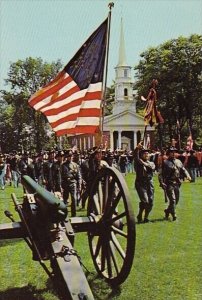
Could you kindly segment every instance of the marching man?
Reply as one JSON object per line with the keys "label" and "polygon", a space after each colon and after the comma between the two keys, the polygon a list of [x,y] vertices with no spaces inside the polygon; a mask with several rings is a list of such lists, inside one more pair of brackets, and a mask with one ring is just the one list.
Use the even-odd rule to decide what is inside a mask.
{"label": "marching man", "polygon": [[[149,161],[150,156],[149,154],[149,150],[143,148],[142,142],[140,142],[134,151],[134,166],[136,173],[135,187],[137,191],[138,195],[140,199],[139,208],[139,212],[137,217],[138,223],[144,222],[145,223],[149,222],[148,216],[151,211],[153,206],[154,195],[153,174],[154,170],[155,172],[155,165],[153,162]],[[144,221],[143,218],[143,212],[144,214]]]}
{"label": "marching man", "polygon": [[175,158],[175,153],[176,155],[177,150],[176,148],[172,146],[167,150],[166,154],[168,158],[164,160],[160,169],[159,170],[159,178],[160,186],[164,189],[166,197],[168,198],[168,205],[167,209],[164,210],[165,214],[165,219],[168,219],[170,214],[171,214],[174,222],[177,218],[175,210],[176,206],[177,205],[179,201],[180,191],[181,182],[180,177],[182,173],[190,182],[191,178],[189,174],[185,168],[180,160]]}

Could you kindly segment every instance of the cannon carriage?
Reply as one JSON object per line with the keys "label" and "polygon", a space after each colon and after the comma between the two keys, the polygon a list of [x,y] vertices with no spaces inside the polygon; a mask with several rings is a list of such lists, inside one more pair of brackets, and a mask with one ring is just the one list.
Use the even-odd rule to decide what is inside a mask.
{"label": "cannon carriage", "polygon": [[[99,170],[97,175],[94,180],[88,197],[87,216],[83,217],[75,217],[69,218],[67,208],[63,201],[40,186],[28,176],[23,176],[22,183],[25,191],[23,202],[19,203],[15,195],[11,195],[16,209],[21,220],[16,223],[13,219],[11,214],[7,211],[5,213],[12,221],[12,223],[0,224],[0,240],[6,239],[23,238],[31,249],[33,255],[33,259],[38,261],[50,277],[60,283],[60,288],[63,292],[63,298],[67,300],[95,299],[93,295],[82,267],[81,259],[74,247],[74,242],[76,233],[83,232],[87,232],[90,251],[93,262],[97,273],[111,285],[115,286],[123,283],[129,275],[132,266],[135,250],[135,220],[127,186],[123,177],[117,169],[108,166]],[[45,262],[45,261],[50,261],[50,269]]]}

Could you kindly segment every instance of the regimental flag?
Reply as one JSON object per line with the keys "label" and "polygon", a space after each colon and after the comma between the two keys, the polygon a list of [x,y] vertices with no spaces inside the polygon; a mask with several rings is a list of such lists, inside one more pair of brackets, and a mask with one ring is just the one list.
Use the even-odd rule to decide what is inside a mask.
{"label": "regimental flag", "polygon": [[149,93],[146,99],[145,99],[142,95],[141,100],[146,101],[146,105],[144,111],[144,116],[145,126],[150,125],[151,127],[156,124],[163,123],[164,123],[164,120],[160,113],[161,112],[157,110],[156,101],[157,103],[157,97],[155,87],[158,82],[157,80],[153,79],[152,83],[152,87],[150,88]]}
{"label": "regimental flag", "polygon": [[188,151],[193,150],[193,140],[191,132],[190,133],[190,134],[187,139],[187,147],[186,148]]}
{"label": "regimental flag", "polygon": [[144,117],[145,125],[150,125],[152,128],[152,126],[160,123],[164,123],[164,119],[162,117],[160,113],[161,112],[157,110],[156,103],[156,92],[153,88],[150,90],[149,97],[148,95],[146,106],[144,112]]}
{"label": "regimental flag", "polygon": [[54,80],[34,94],[29,100],[29,104],[36,110],[41,112],[47,117],[48,121],[58,137],[65,134],[86,133],[95,133],[99,129],[101,112],[102,90],[107,40],[108,17],[94,32],[81,47],[70,61]]}

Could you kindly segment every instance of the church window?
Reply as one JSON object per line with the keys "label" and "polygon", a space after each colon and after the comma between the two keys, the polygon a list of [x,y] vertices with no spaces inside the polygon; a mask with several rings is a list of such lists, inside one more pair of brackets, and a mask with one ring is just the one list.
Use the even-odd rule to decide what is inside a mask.
{"label": "church window", "polygon": [[124,88],[124,96],[128,96],[128,89],[126,88]]}
{"label": "church window", "polygon": [[124,73],[124,77],[127,77],[128,76],[127,71],[125,68]]}

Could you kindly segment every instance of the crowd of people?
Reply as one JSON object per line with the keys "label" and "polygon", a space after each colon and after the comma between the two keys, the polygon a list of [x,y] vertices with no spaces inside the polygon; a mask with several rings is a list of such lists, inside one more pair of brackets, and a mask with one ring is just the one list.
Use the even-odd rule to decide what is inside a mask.
{"label": "crowd of people", "polygon": [[[179,200],[179,190],[180,182],[187,177],[191,182],[195,182],[197,176],[202,176],[202,151],[176,151],[170,151],[166,150],[158,151],[149,151],[143,148],[140,142],[134,151],[119,150],[113,151],[106,149],[104,150],[97,147],[81,152],[72,149],[60,151],[52,150],[46,151],[42,151],[33,154],[25,152],[21,154],[14,150],[8,154],[0,153],[0,189],[4,189],[7,184],[17,189],[21,180],[21,176],[28,175],[40,185],[44,187],[49,191],[55,193],[61,193],[63,199],[66,204],[71,206],[71,215],[75,217],[77,206],[80,206],[84,208],[92,183],[97,171],[105,164],[116,167],[125,176],[129,173],[136,173],[135,178],[135,187],[140,198],[139,211],[137,218],[138,222],[149,222],[148,218],[153,206],[154,196],[154,188],[152,178],[154,173],[158,173],[160,185],[164,190],[169,203],[168,207],[165,211],[165,217],[168,218],[169,214],[176,220],[175,206]],[[170,178],[167,178],[169,173]]]}

